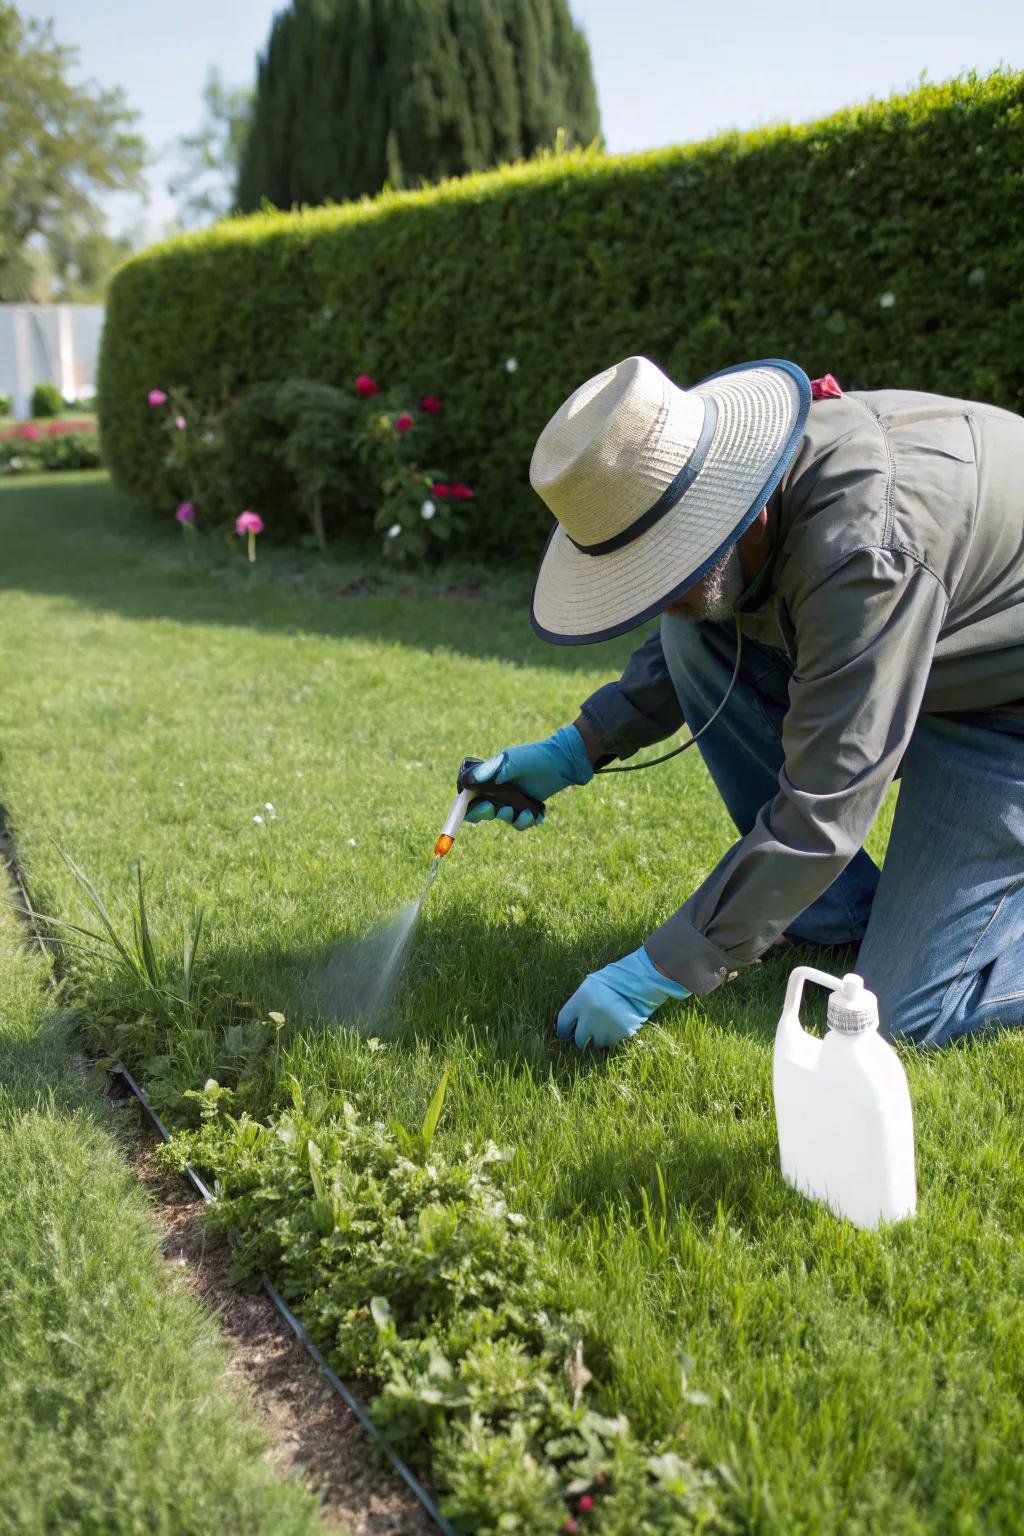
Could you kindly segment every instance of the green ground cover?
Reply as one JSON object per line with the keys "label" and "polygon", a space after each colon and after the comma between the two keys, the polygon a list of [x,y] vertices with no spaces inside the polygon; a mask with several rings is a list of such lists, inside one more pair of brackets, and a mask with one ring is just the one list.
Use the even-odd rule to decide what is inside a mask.
{"label": "green ground cover", "polygon": [[224,1355],[214,1324],[191,1297],[170,1285],[147,1204],[118,1149],[102,1092],[86,1082],[70,1030],[70,1017],[57,1011],[38,952],[27,952],[20,920],[6,903],[0,909],[0,1392],[5,1428],[0,1439],[0,1533],[27,1536],[56,1532],[101,1536],[206,1536],[213,1531],[305,1536],[319,1528],[311,1500],[298,1486],[283,1482],[263,1461],[264,1442],[223,1380]]}
{"label": "green ground cover", "polygon": [[[187,1007],[108,968],[70,957],[95,1042],[127,1052],[224,1181],[229,1214],[245,1226],[252,1262],[271,1262],[344,1367],[361,1364],[385,1383],[379,1406],[406,1448],[431,1460],[465,1529],[557,1531],[570,1466],[596,1499],[578,1526],[606,1535],[719,1527],[762,1532],[975,1532],[1019,1529],[1024,1378],[1020,1044],[1013,1036],[931,1057],[907,1056],[918,1134],[920,1215],[883,1235],[861,1234],[784,1189],[778,1174],[770,1089],[771,1045],[791,956],[748,971],[710,997],[670,1007],[612,1059],[579,1059],[552,1043],[553,1015],[587,970],[629,950],[690,890],[727,844],[731,829],[695,753],[648,775],[606,780],[558,797],[542,830],[518,838],[495,826],[465,829],[426,902],[401,999],[373,1034],[325,1025],[307,996],[306,978],[418,892],[460,757],[547,732],[623,660],[627,643],[565,652],[531,638],[519,575],[507,572],[486,601],[437,596],[405,577],[380,595],[338,595],[359,573],[261,554],[252,580],[239,564],[187,571],[179,541],[141,527],[99,476],[8,485],[1,491],[5,724],[0,784],[38,907],[82,919],[88,908],[51,835],[93,876],[119,926],[132,922],[131,861],[143,858],[159,963],[173,977],[190,908],[206,904],[206,952]],[[448,1093],[429,1152],[412,1138],[446,1070]],[[582,1452],[571,1396],[598,1412]],[[593,1381],[561,1368],[578,1344]],[[510,1156],[472,1170],[491,1139]],[[218,1079],[204,1106],[184,1095]],[[607,1421],[627,1414],[628,1437]]]}

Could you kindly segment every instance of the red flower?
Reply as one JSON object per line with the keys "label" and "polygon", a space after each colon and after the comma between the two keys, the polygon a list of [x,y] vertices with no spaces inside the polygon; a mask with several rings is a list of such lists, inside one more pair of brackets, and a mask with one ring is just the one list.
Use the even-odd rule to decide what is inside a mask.
{"label": "red flower", "polygon": [[570,1517],[565,1520],[560,1528],[563,1536],[577,1536],[578,1529],[577,1522]]}
{"label": "red flower", "polygon": [[585,1494],[579,1498],[577,1505],[577,1513],[589,1513],[593,1508],[594,1502],[592,1496]]}
{"label": "red flower", "polygon": [[432,493],[435,498],[444,499],[451,495],[451,488],[448,483],[438,482],[432,485]]}
{"label": "red flower", "polygon": [[38,440],[41,434],[39,426],[30,424],[21,428],[21,436],[26,439],[32,441]]}
{"label": "red flower", "polygon": [[827,374],[822,377],[811,381],[812,399],[817,400],[832,398],[841,398],[843,392],[833,375]]}
{"label": "red flower", "polygon": [[67,429],[63,423],[59,422],[54,422],[49,425],[48,429],[48,435],[53,436],[62,435]]}
{"label": "red flower", "polygon": [[410,430],[413,425],[413,417],[407,413],[403,413],[396,418],[395,423],[395,430],[400,433],[404,433]]}
{"label": "red flower", "polygon": [[355,381],[355,386],[358,393],[364,397],[369,397],[375,395],[378,391],[379,387],[373,378],[366,374],[360,374]]}
{"label": "red flower", "polygon": [[428,395],[422,398],[421,405],[422,409],[429,414],[438,414],[442,408],[440,400],[436,396]]}
{"label": "red flower", "polygon": [[450,494],[453,499],[460,500],[472,499],[473,494],[472,488],[462,483],[455,483],[450,488]]}

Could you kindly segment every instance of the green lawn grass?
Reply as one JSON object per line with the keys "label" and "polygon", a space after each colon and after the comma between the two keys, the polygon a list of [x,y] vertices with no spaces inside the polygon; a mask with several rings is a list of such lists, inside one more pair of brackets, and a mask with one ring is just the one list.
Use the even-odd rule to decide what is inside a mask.
{"label": "green lawn grass", "polygon": [[27,952],[20,921],[6,902],[0,909],[0,1392],[5,1427],[0,1438],[0,1532],[28,1536],[57,1532],[111,1536],[208,1536],[212,1531],[298,1536],[318,1529],[311,1498],[273,1473],[263,1459],[264,1441],[223,1379],[224,1355],[214,1324],[193,1299],[170,1282],[146,1202],[118,1150],[101,1093],[87,1083],[63,1016],[45,985],[47,968],[37,953]]}
{"label": "green lawn grass", "polygon": [[[241,563],[187,571],[179,542],[135,517],[97,475],[19,484],[1,491],[5,719],[0,786],[38,906],[81,917],[82,896],[49,839],[54,836],[95,879],[120,923],[131,923],[130,862],[143,859],[152,918],[169,958],[172,932],[198,900],[207,905],[210,1033],[137,1024],[113,982],[80,979],[95,1005],[91,1029],[135,1053],[173,1114],[195,1109],[180,1093],[218,1075],[257,1117],[280,1114],[297,1084],[328,1127],[352,1100],[366,1119],[418,1124],[445,1067],[451,1081],[435,1144],[441,1158],[493,1139],[512,1154],[501,1176],[527,1222],[558,1305],[585,1313],[591,1400],[606,1413],[625,1413],[641,1442],[672,1445],[714,1474],[720,1522],[755,1532],[984,1532],[1021,1529],[1024,1372],[1020,1041],[1014,1035],[929,1057],[905,1054],[916,1118],[920,1203],[917,1220],[877,1235],[860,1233],[786,1189],[779,1178],[770,1086],[771,1046],[791,957],[771,960],[708,997],[665,1008],[631,1045],[608,1059],[578,1059],[552,1042],[551,1019],[586,971],[631,949],[699,883],[732,834],[696,752],[650,774],[604,780],[558,797],[542,830],[519,837],[495,826],[465,829],[424,906],[406,986],[376,1040],[322,1024],[303,986],[340,941],[355,941],[419,891],[461,756],[534,737],[573,717],[583,696],[619,668],[629,642],[566,652],[532,638],[517,573],[505,573],[488,601],[442,598],[404,577],[379,596],[338,596],[352,572],[266,552],[251,578]],[[243,1069],[223,1030],[272,1009],[287,1016],[279,1042]],[[587,1516],[594,1532],[640,1531],[610,1505]],[[643,1529],[690,1530],[682,1513]],[[869,845],[880,856],[888,823],[884,816]]]}

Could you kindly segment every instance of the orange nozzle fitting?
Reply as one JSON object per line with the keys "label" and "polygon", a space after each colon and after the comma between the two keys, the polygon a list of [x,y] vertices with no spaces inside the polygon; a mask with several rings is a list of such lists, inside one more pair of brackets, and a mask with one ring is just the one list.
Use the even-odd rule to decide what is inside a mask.
{"label": "orange nozzle fitting", "polygon": [[441,857],[448,853],[454,844],[454,838],[447,834],[443,833],[438,837],[434,850],[435,856]]}

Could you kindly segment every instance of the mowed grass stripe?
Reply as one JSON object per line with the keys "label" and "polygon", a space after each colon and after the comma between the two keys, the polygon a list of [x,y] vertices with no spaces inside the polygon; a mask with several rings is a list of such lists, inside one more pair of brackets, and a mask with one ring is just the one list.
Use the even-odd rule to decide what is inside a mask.
{"label": "mowed grass stripe", "polygon": [[40,956],[28,951],[4,873],[0,914],[0,1391],[4,1406],[4,1431],[0,1439],[0,1531],[15,1536],[41,1536],[56,1531],[93,1536],[207,1536],[214,1531],[312,1536],[319,1526],[313,1502],[301,1488],[278,1477],[264,1461],[265,1439],[224,1378],[225,1353],[212,1320],[172,1279],[160,1255],[156,1225],[112,1135],[110,1112],[86,1081],[69,1039],[69,1019],[56,1013]]}

